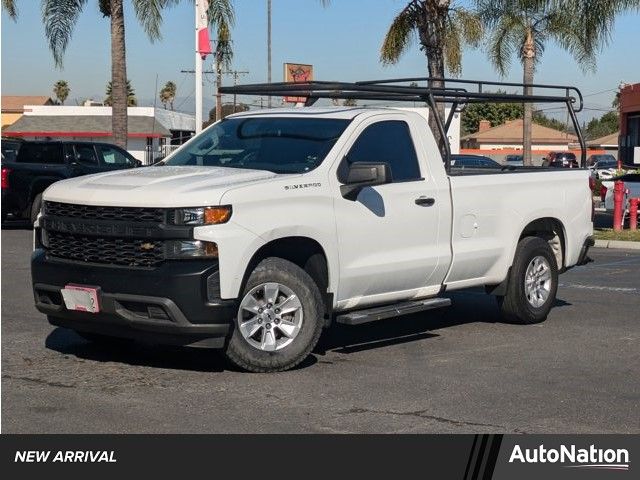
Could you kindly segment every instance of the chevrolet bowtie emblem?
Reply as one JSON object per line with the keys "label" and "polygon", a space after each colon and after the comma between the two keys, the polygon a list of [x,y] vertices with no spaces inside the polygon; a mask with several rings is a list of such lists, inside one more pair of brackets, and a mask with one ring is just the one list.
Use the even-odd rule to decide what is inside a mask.
{"label": "chevrolet bowtie emblem", "polygon": [[155,246],[153,243],[145,242],[147,243],[143,243],[140,248],[143,250],[152,250],[156,247]]}

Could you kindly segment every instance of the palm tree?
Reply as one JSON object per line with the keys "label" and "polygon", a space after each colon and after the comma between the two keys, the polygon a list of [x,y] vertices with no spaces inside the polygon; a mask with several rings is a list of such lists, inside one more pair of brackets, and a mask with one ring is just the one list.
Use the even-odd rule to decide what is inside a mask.
{"label": "palm tree", "polygon": [[[112,88],[112,132],[115,143],[126,149],[127,141],[127,101],[125,38],[123,0],[98,0],[98,7],[103,15],[110,18],[111,26]],[[71,38],[77,20],[87,2],[86,0],[42,0],[42,15],[45,28],[45,35],[57,66],[61,68],[65,51]],[[179,0],[131,0],[137,17],[139,21],[152,41],[160,38],[160,27],[162,23],[161,13],[163,9]],[[14,20],[17,14],[15,0],[2,0],[2,6]]]}
{"label": "palm tree", "polygon": [[177,92],[177,88],[176,84],[172,81],[168,81],[160,91],[159,94],[161,103],[163,103],[165,110],[168,103],[170,106],[171,110],[173,110],[173,103],[175,99]]}
{"label": "palm tree", "polygon": [[[411,45],[414,39],[418,40],[420,48],[427,57],[428,77],[435,79],[443,78],[447,69],[454,77],[461,73],[462,50],[464,45],[478,46],[483,34],[482,26],[478,17],[468,10],[462,7],[454,0],[411,0],[394,19],[385,37],[380,54],[381,62],[386,65],[395,64]],[[429,124],[439,143],[440,135],[434,115],[431,114]],[[444,120],[444,105],[438,104],[434,113]],[[443,82],[438,80],[429,81],[429,87],[436,88],[443,86]]]}
{"label": "palm tree", "polygon": [[[553,42],[573,55],[580,67],[585,70],[595,67],[595,56],[602,45],[608,41],[613,23],[617,14],[626,9],[640,5],[640,0],[602,0],[586,2],[582,0],[476,0],[478,13],[486,28],[490,31],[489,42],[489,57],[501,75],[505,75],[510,65],[511,58],[516,55],[523,66],[524,94],[532,94],[533,88],[526,86],[533,84],[536,66],[540,63],[546,44]],[[525,102],[523,120],[523,153],[525,165],[532,165],[531,149],[532,145],[531,131],[533,116],[533,105]]]}
{"label": "palm tree", "polygon": [[234,20],[232,16],[230,19],[225,19],[218,25],[216,47],[214,53],[216,61],[216,121],[221,120],[223,111],[222,104],[222,96],[219,91],[222,86],[222,78],[223,72],[230,70],[233,54],[230,28]]}
{"label": "palm tree", "polygon": [[59,80],[54,84],[53,89],[54,94],[59,104],[63,105],[68,96],[70,92],[70,88],[68,85],[67,81],[63,80]]}
{"label": "palm tree", "polygon": [[[126,83],[127,101],[126,103],[127,107],[133,107],[137,106],[137,99],[135,95],[135,91],[131,84],[130,80],[127,80]],[[111,80],[107,84],[105,93],[106,97],[103,103],[108,106],[113,106],[113,85]]]}

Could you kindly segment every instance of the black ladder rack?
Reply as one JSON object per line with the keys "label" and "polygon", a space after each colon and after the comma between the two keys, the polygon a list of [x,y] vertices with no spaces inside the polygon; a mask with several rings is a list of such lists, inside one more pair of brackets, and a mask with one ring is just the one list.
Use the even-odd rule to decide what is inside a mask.
{"label": "black ladder rack", "polygon": [[[445,122],[438,116],[435,117],[441,139],[447,139],[446,133],[455,114],[461,112],[467,104],[478,103],[537,103],[546,104],[555,103],[565,105],[571,118],[581,149],[581,164],[584,169],[586,165],[586,145],[576,114],[583,110],[584,102],[580,90],[573,86],[534,84],[443,78],[412,77],[404,78],[351,82],[314,81],[299,83],[273,83],[240,85],[231,87],[223,87],[219,90],[224,94],[267,96],[286,96],[306,98],[305,106],[311,106],[321,99],[345,99],[399,102],[425,102],[434,112],[437,104],[451,104],[451,110]],[[537,93],[523,94],[485,91],[487,87],[516,87],[524,89],[525,85]],[[451,170],[451,155],[449,142],[443,141],[441,147],[447,171]],[[405,85],[411,82],[427,82],[428,86]]]}

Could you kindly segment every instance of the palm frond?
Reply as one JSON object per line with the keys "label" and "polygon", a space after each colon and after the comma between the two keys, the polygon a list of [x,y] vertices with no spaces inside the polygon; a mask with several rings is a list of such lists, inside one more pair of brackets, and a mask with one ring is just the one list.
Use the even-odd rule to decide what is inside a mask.
{"label": "palm frond", "polygon": [[161,33],[160,29],[163,22],[162,11],[172,5],[178,3],[179,0],[132,0],[132,2],[136,16],[149,38],[152,42],[161,38]]}
{"label": "palm frond", "polygon": [[7,13],[11,19],[15,20],[17,17],[17,9],[14,0],[2,0],[2,7]]}
{"label": "palm frond", "polygon": [[447,22],[447,34],[444,38],[443,50],[446,68],[450,72],[452,76],[456,77],[460,75],[462,67],[461,64],[462,58],[461,35],[459,26],[450,16]]}
{"label": "palm frond", "polygon": [[42,16],[45,29],[45,35],[48,41],[50,49],[53,55],[56,66],[61,67],[65,51],[72,36],[73,29],[77,22],[79,16],[87,0],[43,0],[42,7]]}
{"label": "palm frond", "polygon": [[511,60],[514,53],[519,46],[516,39],[524,33],[520,22],[514,17],[503,17],[496,25],[489,38],[489,58],[500,74],[501,76],[505,76],[511,64]]}
{"label": "palm frond", "polygon": [[233,58],[233,53],[230,26],[225,22],[222,23],[217,26],[217,39],[215,53],[216,60],[220,67],[226,70],[230,70]]}
{"label": "palm frond", "polygon": [[418,12],[413,8],[413,2],[397,15],[393,21],[385,37],[380,53],[380,59],[383,64],[387,65],[396,63],[410,46],[415,37],[415,31],[419,24]]}
{"label": "palm frond", "polygon": [[474,12],[469,11],[463,8],[457,8],[452,11],[451,18],[452,24],[456,26],[458,31],[461,35],[461,39],[464,43],[473,47],[477,47],[480,43],[484,35],[484,29],[482,21],[479,15]]}
{"label": "palm frond", "polygon": [[231,0],[209,0],[208,17],[210,23],[213,27],[217,28],[222,25],[226,25],[231,28],[235,25],[235,12]]}

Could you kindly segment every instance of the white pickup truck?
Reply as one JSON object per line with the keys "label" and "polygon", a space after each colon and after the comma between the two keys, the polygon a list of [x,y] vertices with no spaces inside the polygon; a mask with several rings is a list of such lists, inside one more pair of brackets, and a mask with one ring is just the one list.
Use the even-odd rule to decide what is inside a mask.
{"label": "white pickup truck", "polygon": [[290,369],[310,354],[323,330],[332,323],[357,324],[448,305],[444,292],[481,286],[497,297],[505,320],[526,325],[545,320],[555,301],[559,273],[586,261],[592,235],[592,201],[587,170],[468,169],[447,171],[426,120],[416,112],[374,108],[311,108],[251,112],[234,115],[212,126],[156,166],[76,178],[55,183],[44,192],[43,207],[36,229],[32,271],[36,307],[55,325],[69,328],[92,340],[124,337],[164,343],[222,348],[230,361],[247,371],[266,372]]}

